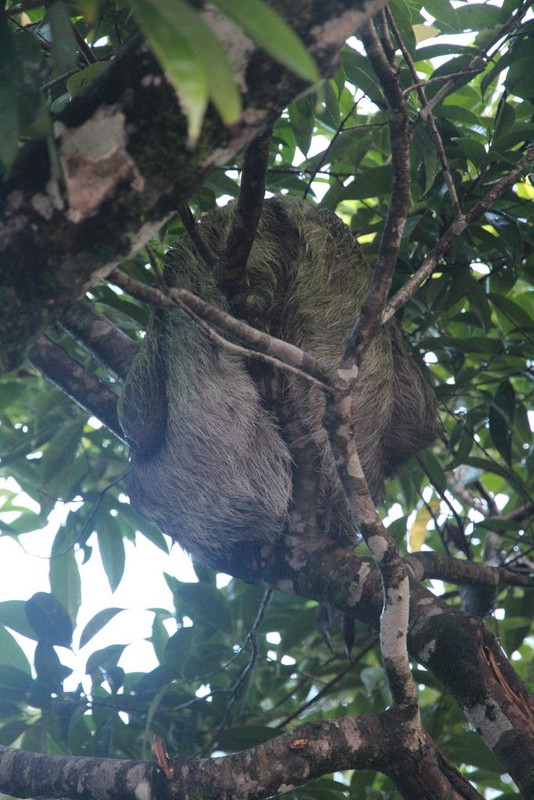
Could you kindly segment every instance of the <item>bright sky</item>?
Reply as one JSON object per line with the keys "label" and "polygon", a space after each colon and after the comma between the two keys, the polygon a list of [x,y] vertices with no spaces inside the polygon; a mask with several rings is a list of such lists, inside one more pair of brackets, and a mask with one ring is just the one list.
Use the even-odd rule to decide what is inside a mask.
{"label": "bright sky", "polygon": [[[100,558],[95,534],[88,540],[94,551],[88,562],[80,566],[82,582],[82,600],[74,642],[74,654],[61,649],[61,661],[76,671],[66,684],[66,689],[73,689],[83,677],[87,657],[94,651],[113,643],[129,643],[119,663],[126,671],[149,670],[157,666],[152,647],[144,639],[150,635],[153,616],[147,609],[156,607],[173,611],[172,595],[163,577],[164,571],[184,581],[194,581],[195,577],[189,558],[175,545],[167,556],[139,533],[135,543],[126,540],[126,564],[124,577],[116,591],[112,595]],[[50,525],[38,532],[31,532],[20,537],[20,543],[8,536],[0,537],[0,601],[16,599],[26,600],[38,591],[49,592],[49,554],[57,527],[64,515],[63,503],[59,503],[50,518]],[[81,650],[77,650],[78,638],[85,625],[98,611],[112,606],[127,609],[114,619]],[[17,639],[32,661],[35,643],[17,634]],[[2,486],[16,489],[15,481],[10,480],[0,483],[0,504],[2,501]],[[27,496],[21,494],[20,503],[31,507],[35,505]],[[13,515],[3,514],[4,522],[12,521]],[[169,624],[171,634],[176,629],[171,620]]]}

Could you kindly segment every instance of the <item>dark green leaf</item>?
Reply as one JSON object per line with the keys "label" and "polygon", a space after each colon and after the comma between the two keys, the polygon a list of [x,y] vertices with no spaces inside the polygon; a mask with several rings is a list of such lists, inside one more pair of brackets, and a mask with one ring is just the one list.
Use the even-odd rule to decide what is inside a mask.
{"label": "dark green leaf", "polygon": [[512,428],[516,402],[514,389],[508,381],[503,381],[499,386],[492,404],[490,408],[489,419],[490,432],[494,443],[500,453],[508,464],[511,464],[512,454]]}
{"label": "dark green leaf", "polygon": [[110,514],[99,515],[97,531],[98,543],[102,561],[112,592],[116,590],[123,576],[125,563],[125,553],[122,532],[116,518]]}
{"label": "dark green leaf", "polygon": [[99,673],[102,675],[111,669],[116,666],[126,646],[123,644],[114,644],[94,652],[88,659],[86,663],[86,674],[94,676]]}
{"label": "dark green leaf", "polygon": [[80,647],[84,646],[113,618],[124,609],[115,607],[101,610],[86,624],[80,636]]}
{"label": "dark green leaf", "polygon": [[27,658],[24,652],[16,640],[4,627],[0,627],[0,664],[6,666],[14,667],[18,670],[31,675],[31,668]]}
{"label": "dark green leaf", "polygon": [[54,71],[58,73],[69,71],[76,65],[77,51],[77,46],[73,31],[69,14],[63,2],[59,0],[55,0],[47,9],[45,21],[50,27],[52,41],[51,48],[51,54]]}
{"label": "dark green leaf", "polygon": [[70,94],[74,95],[87,85],[94,78],[108,65],[104,62],[96,62],[86,67],[73,75],[70,76],[66,83],[67,88]]}
{"label": "dark green leaf", "polygon": [[76,622],[78,612],[81,602],[81,583],[78,565],[75,557],[74,546],[74,540],[77,535],[77,529],[70,530],[65,526],[61,526],[56,536],[51,551],[49,577],[52,594],[66,610],[70,619]]}
{"label": "dark green leaf", "polygon": [[26,672],[14,667],[0,664],[0,697],[9,699],[13,701],[21,701],[26,700],[33,683],[31,676]]}
{"label": "dark green leaf", "polygon": [[72,640],[72,623],[65,609],[53,595],[45,592],[37,592],[24,604],[27,618],[39,639],[50,644],[54,644],[69,647]]}
{"label": "dark green leaf", "polygon": [[63,682],[72,672],[72,670],[62,665],[56,652],[51,644],[45,641],[39,641],[36,647],[34,661],[38,679],[51,693],[61,694],[63,690]]}
{"label": "dark green leaf", "polygon": [[26,613],[26,603],[22,600],[9,600],[0,602],[0,623],[16,632],[21,634],[31,639],[37,639],[37,634],[29,622]]}

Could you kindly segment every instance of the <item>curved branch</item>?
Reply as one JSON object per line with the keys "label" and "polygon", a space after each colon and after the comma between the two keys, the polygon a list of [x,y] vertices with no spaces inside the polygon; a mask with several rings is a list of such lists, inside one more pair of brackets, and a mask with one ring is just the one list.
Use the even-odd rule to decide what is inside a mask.
{"label": "curved branch", "polygon": [[165,770],[150,762],[68,756],[48,756],[0,746],[0,790],[21,797],[60,797],[72,800],[141,800],[185,800],[192,797],[209,800],[215,796],[221,800],[262,800],[337,770],[354,769],[374,769],[390,775],[406,798],[429,797],[428,788],[432,787],[432,800],[444,798],[480,797],[453,792],[451,784],[468,790],[469,784],[454,768],[442,769],[447,762],[426,737],[415,755],[420,769],[413,770],[412,759],[398,745],[397,732],[404,721],[393,709],[376,716],[349,717],[307,723],[262,744],[234,754],[218,758],[165,759]]}
{"label": "curved branch", "polygon": [[[411,655],[435,675],[453,695],[468,719],[521,789],[528,789],[534,757],[534,699],[507,661],[496,639],[482,621],[450,608],[416,581],[412,581],[410,595],[410,621],[407,646]],[[378,629],[382,605],[382,596],[379,572],[370,560],[319,537],[292,536],[288,533],[280,543],[269,552],[260,551],[252,546],[242,546],[239,551],[213,562],[212,567],[252,583],[266,585],[322,602],[327,602],[345,614],[351,615],[374,629]]]}

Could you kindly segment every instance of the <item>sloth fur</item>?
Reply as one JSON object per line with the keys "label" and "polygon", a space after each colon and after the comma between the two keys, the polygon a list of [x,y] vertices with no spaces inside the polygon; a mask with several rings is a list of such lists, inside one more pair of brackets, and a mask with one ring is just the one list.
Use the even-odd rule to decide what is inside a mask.
{"label": "sloth fur", "polygon": [[[132,447],[132,464],[127,485],[133,507],[194,555],[208,560],[245,541],[274,542],[285,525],[301,462],[317,485],[315,516],[325,534],[348,542],[354,534],[322,421],[324,401],[321,391],[297,376],[277,374],[271,382],[260,381],[258,364],[231,353],[214,343],[180,310],[157,309],[127,379],[120,405],[121,424]],[[258,299],[268,333],[295,344],[328,364],[337,363],[366,292],[372,271],[357,240],[336,215],[299,200],[279,197],[266,201],[247,266],[251,287]],[[438,429],[435,398],[408,351],[397,323],[393,322],[380,331],[365,353],[351,407],[356,444],[374,500],[382,499],[384,478],[436,436]],[[166,256],[166,279],[169,285],[189,289],[216,306],[228,308],[224,297],[190,241],[185,237]],[[231,205],[206,214],[202,221],[203,235],[215,252],[222,252],[234,210]]]}

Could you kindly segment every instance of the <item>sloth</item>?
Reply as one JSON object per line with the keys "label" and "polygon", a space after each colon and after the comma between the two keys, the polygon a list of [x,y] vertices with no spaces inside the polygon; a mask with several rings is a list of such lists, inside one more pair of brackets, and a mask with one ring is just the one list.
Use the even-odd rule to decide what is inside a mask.
{"label": "sloth", "polygon": [[[245,542],[274,543],[287,525],[291,509],[304,497],[308,505],[305,514],[323,535],[345,542],[353,540],[354,530],[322,420],[325,404],[322,390],[300,377],[270,368],[236,354],[213,341],[179,309],[155,309],[145,336],[127,377],[119,406],[120,421],[133,452],[127,487],[133,507],[194,556],[210,562]],[[294,344],[326,363],[335,366],[366,294],[372,270],[351,230],[334,214],[297,199],[277,197],[265,201],[246,271],[267,333]],[[355,441],[371,495],[376,502],[383,500],[384,482],[407,459],[434,439],[439,429],[434,395],[410,354],[397,322],[392,321],[383,327],[365,352],[353,396],[351,412]],[[191,241],[184,237],[165,257],[166,284],[191,290],[215,306],[228,310],[228,302]],[[215,252],[222,252],[233,214],[233,205],[206,214],[201,223],[203,237]]]}

